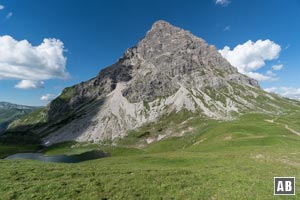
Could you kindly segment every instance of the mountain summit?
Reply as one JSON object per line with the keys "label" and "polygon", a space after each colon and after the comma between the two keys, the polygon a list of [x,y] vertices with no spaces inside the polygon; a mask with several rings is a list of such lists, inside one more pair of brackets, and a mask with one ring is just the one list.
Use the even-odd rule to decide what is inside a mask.
{"label": "mountain summit", "polygon": [[15,122],[10,126],[10,130],[27,127],[30,131],[40,135],[45,143],[49,144],[72,140],[83,141],[109,141],[126,136],[129,131],[158,120],[163,116],[182,111],[187,111],[202,116],[216,119],[227,120],[243,113],[252,111],[267,112],[273,112],[278,109],[278,96],[266,93],[260,89],[257,81],[239,73],[227,60],[222,57],[215,47],[208,44],[202,39],[197,37],[189,32],[161,20],[154,23],[146,35],[136,46],[129,48],[116,63],[104,69],[94,78],[63,90],[62,94],[54,100],[43,110],[39,114],[35,113],[35,117],[29,116],[30,120],[25,118]]}

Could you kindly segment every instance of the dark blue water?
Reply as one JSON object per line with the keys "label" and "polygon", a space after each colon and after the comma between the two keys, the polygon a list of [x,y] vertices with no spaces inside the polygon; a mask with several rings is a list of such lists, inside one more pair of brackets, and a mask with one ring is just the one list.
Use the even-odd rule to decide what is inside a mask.
{"label": "dark blue water", "polygon": [[4,159],[27,159],[36,160],[44,162],[49,162],[68,163],[76,163],[90,160],[102,158],[109,156],[109,155],[101,151],[99,151],[93,150],[95,151],[91,151],[80,154],[74,155],[62,155],[46,156],[41,153],[18,153],[7,157]]}

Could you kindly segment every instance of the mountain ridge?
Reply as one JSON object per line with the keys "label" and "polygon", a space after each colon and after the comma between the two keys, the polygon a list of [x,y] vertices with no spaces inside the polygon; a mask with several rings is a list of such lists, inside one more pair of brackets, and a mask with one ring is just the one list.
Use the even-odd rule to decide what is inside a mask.
{"label": "mountain ridge", "polygon": [[23,105],[12,103],[7,102],[3,101],[1,101],[0,104],[0,109],[7,109],[11,108],[26,109],[36,108],[39,106],[31,106]]}
{"label": "mountain ridge", "polygon": [[5,131],[5,130],[9,125],[10,123],[19,118],[34,111],[35,110],[39,107],[20,105],[7,102],[0,102],[0,134]]}

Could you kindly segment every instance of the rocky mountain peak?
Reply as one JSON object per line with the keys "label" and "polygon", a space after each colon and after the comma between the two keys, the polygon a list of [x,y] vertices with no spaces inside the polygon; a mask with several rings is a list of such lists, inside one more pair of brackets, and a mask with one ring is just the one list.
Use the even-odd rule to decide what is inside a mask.
{"label": "rocky mountain peak", "polygon": [[116,89],[118,83],[125,82],[127,86],[122,89],[122,94],[129,102],[134,103],[145,101],[149,102],[162,97],[167,97],[175,93],[182,87],[189,88],[197,87],[199,89],[207,87],[219,88],[224,86],[230,81],[255,87],[259,87],[257,81],[238,73],[236,68],[230,65],[230,63],[222,57],[214,46],[208,44],[202,39],[185,30],[172,25],[166,21],[160,20],[155,22],[145,36],[136,46],[129,48],[119,60],[114,64],[100,71],[98,76],[86,82],[81,83],[63,92],[62,96],[72,96],[66,104],[61,101],[54,100],[49,106],[50,119],[56,119],[64,110],[74,109],[86,102],[99,98],[105,98],[108,94]]}
{"label": "rocky mountain peak", "polygon": [[150,30],[147,32],[146,36],[146,38],[149,33],[160,33],[169,34],[173,34],[179,31],[184,30],[182,29],[172,25],[169,23],[163,20],[159,20],[155,22],[154,22]]}
{"label": "rocky mountain peak", "polygon": [[259,87],[257,81],[249,78],[238,73],[237,69],[231,65],[227,60],[223,58],[214,46],[208,44],[202,39],[180,28],[174,26],[161,20],[154,23],[152,27],[147,33],[145,37],[139,42],[137,46],[129,49],[125,54],[122,60],[122,66],[133,66],[132,75],[132,80],[128,83],[128,87],[123,91],[123,95],[131,102],[146,101],[151,101],[159,97],[172,95],[183,85],[188,88],[196,86],[202,88],[207,86],[217,88],[223,86],[227,80],[243,84],[247,84],[255,87]]}
{"label": "rocky mountain peak", "polygon": [[205,41],[193,35],[189,32],[175,26],[174,26],[167,22],[162,20],[159,20],[153,24],[151,28],[147,33],[145,37],[138,43],[137,48],[137,52],[140,53],[143,58],[149,58],[152,56],[160,55],[160,54],[168,52],[170,53],[181,50],[186,50],[186,49],[195,47],[195,45],[206,45]]}
{"label": "rocky mountain peak", "polygon": [[175,26],[163,20],[158,20],[152,25],[151,29],[147,32],[145,37],[144,40],[149,40],[153,42],[153,40],[162,40],[161,43],[165,43],[166,42],[162,39],[170,38],[174,40],[174,39],[182,37],[187,37],[185,38],[193,40],[197,40],[200,42],[206,42],[200,38],[194,36],[188,31],[181,28]]}
{"label": "rocky mountain peak", "polygon": [[43,126],[33,131],[47,135],[43,140],[48,144],[70,140],[87,141],[95,141],[112,140],[126,135],[128,130],[132,130],[150,122],[154,122],[164,115],[185,110],[212,118],[221,119],[230,119],[234,114],[255,109],[262,109],[255,99],[262,93],[257,81],[239,73],[227,60],[223,58],[214,46],[208,44],[202,39],[187,31],[161,20],[154,23],[143,39],[135,46],[128,49],[118,61],[110,66],[102,69],[96,77],[89,80],[65,89],[60,96],[53,100],[41,114],[48,122]]}

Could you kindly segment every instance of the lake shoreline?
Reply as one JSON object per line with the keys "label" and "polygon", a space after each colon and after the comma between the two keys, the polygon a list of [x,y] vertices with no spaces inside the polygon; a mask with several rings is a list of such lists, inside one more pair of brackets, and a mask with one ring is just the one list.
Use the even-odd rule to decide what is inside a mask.
{"label": "lake shoreline", "polygon": [[110,156],[110,154],[97,150],[91,150],[93,151],[89,151],[78,154],[68,155],[64,154],[54,155],[46,155],[41,152],[42,151],[31,153],[18,153],[10,155],[4,158],[4,160],[24,159],[37,160],[43,162],[47,162],[66,163],[76,163],[97,159],[108,157]]}

